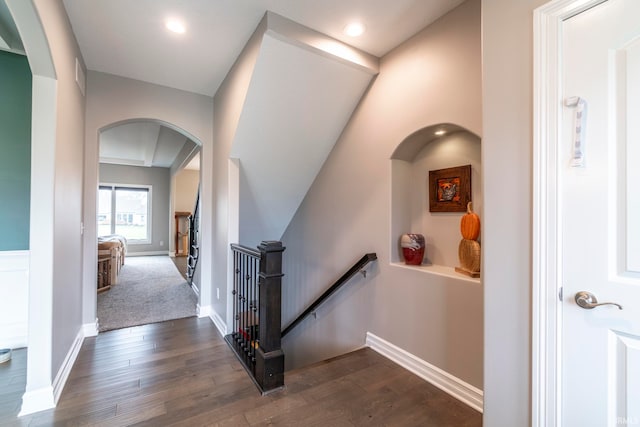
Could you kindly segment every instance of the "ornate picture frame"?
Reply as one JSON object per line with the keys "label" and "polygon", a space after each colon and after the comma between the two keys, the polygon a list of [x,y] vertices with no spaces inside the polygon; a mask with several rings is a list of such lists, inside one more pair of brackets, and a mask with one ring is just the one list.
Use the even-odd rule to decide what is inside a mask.
{"label": "ornate picture frame", "polygon": [[467,208],[467,204],[471,199],[471,165],[466,165],[449,168],[429,171],[429,212],[466,212]]}

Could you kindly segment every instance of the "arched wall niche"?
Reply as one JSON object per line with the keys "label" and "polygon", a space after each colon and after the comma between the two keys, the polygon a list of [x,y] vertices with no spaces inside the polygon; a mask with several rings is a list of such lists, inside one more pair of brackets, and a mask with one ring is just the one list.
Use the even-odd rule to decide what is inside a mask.
{"label": "arched wall niche", "polygon": [[480,214],[482,207],[481,176],[481,141],[479,136],[463,127],[450,123],[439,123],[422,128],[405,138],[397,147],[391,155],[391,263],[404,264],[399,243],[401,235],[405,233],[417,233],[425,235],[426,247],[423,266],[416,268],[434,267],[434,271],[443,272],[455,276],[466,277],[454,272],[454,267],[458,266],[458,246],[461,239],[459,225],[463,213],[437,213],[429,211],[429,190],[428,185],[429,171],[471,164],[472,174],[471,179],[472,199],[475,211]]}

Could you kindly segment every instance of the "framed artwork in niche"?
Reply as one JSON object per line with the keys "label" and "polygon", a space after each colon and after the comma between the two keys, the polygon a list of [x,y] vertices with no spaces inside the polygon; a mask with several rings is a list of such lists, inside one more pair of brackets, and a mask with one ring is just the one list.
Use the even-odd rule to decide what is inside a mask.
{"label": "framed artwork in niche", "polygon": [[467,204],[471,199],[471,165],[466,165],[449,168],[429,171],[429,212],[466,212],[467,208]]}

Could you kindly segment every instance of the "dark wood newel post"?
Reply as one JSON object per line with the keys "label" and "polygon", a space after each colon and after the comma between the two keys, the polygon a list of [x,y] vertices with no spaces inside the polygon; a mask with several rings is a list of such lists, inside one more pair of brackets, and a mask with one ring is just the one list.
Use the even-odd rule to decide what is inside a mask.
{"label": "dark wood newel post", "polygon": [[257,248],[261,252],[259,274],[259,347],[256,352],[255,377],[263,392],[265,392],[284,386],[284,354],[281,348],[281,284],[283,275],[282,270],[282,254],[285,249],[279,241],[263,241]]}

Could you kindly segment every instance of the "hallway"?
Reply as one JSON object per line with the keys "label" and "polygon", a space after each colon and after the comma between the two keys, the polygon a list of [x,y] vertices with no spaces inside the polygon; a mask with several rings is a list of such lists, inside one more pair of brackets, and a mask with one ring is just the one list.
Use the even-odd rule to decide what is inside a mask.
{"label": "hallway", "polygon": [[14,414],[0,414],[0,425],[98,425],[103,426],[146,425],[150,426],[179,425],[185,426],[218,425],[246,426],[251,425],[383,425],[481,426],[481,414],[469,408],[368,348],[285,374],[286,390],[262,397],[209,319],[188,318],[107,332],[85,340],[57,408],[17,419]]}

